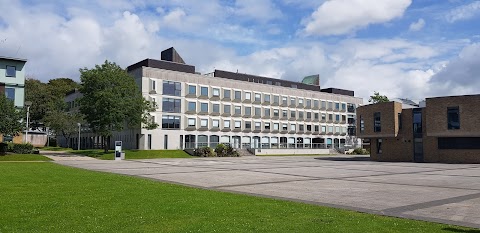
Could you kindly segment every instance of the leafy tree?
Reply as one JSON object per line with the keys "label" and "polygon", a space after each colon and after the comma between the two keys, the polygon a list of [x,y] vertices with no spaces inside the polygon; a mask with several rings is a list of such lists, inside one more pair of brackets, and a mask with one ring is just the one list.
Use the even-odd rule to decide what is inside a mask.
{"label": "leafy tree", "polygon": [[389,102],[389,101],[388,97],[384,95],[380,95],[379,92],[374,91],[374,95],[370,96],[369,102],[374,103]]}
{"label": "leafy tree", "polygon": [[134,79],[126,71],[116,64],[108,61],[101,65],[96,65],[94,69],[80,68],[81,78],[81,85],[80,92],[84,95],[80,100],[80,112],[85,115],[85,119],[92,131],[102,136],[105,152],[108,152],[108,139],[112,134],[113,131],[120,131],[127,127],[137,127],[142,126],[151,130],[159,126],[150,120],[151,118],[150,113],[154,108],[149,101],[145,100]]}
{"label": "leafy tree", "polygon": [[22,120],[24,115],[24,112],[17,109],[12,101],[6,98],[5,94],[0,94],[0,134],[6,135],[17,136],[19,135],[23,128]]}
{"label": "leafy tree", "polygon": [[80,87],[78,83],[68,78],[63,78],[53,79],[46,83],[42,83],[41,81],[31,77],[25,80],[25,100],[33,102],[30,108],[30,116],[33,127],[38,127],[42,123],[46,123],[44,117],[50,112],[57,112],[63,110],[65,107],[64,98],[67,93],[72,90]]}
{"label": "leafy tree", "polygon": [[44,119],[46,126],[50,128],[56,135],[60,135],[65,138],[67,143],[67,147],[70,147],[70,138],[71,138],[78,133],[78,123],[83,123],[83,117],[80,113],[76,112],[69,113],[62,110],[57,110],[47,113]]}

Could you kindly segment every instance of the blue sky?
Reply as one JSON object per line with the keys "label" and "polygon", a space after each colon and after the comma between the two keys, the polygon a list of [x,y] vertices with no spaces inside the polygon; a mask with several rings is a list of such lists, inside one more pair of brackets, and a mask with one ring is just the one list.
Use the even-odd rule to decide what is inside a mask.
{"label": "blue sky", "polygon": [[354,90],[357,96],[367,99],[376,90],[392,98],[400,97],[418,100],[432,96],[472,94],[480,94],[480,1],[454,0],[325,0],[130,0],[26,1],[16,1],[0,0],[0,5],[10,7],[0,15],[0,55],[28,58],[27,72],[29,76],[45,81],[52,78],[69,77],[78,80],[80,67],[91,67],[108,59],[125,67],[146,58],[159,58],[161,50],[174,46],[187,63],[196,66],[198,71],[205,73],[221,69],[296,81],[307,75],[320,74],[322,87],[335,87]]}

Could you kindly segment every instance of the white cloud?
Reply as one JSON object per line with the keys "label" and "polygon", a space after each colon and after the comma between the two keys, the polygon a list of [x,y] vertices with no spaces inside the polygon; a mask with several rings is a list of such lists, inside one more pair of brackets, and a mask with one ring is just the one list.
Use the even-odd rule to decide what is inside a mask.
{"label": "white cloud", "polygon": [[474,1],[474,2],[464,5],[458,7],[450,11],[446,16],[447,21],[451,23],[453,23],[460,20],[466,20],[472,18],[478,14],[480,13],[480,1]]}
{"label": "white cloud", "polygon": [[307,35],[339,35],[348,34],[372,24],[385,23],[402,16],[404,12],[411,4],[411,0],[384,0],[380,1],[376,0],[337,0],[333,1],[327,1],[320,6],[318,8],[309,18],[304,21],[305,26],[304,31]]}
{"label": "white cloud", "polygon": [[480,58],[480,43],[475,43],[465,47],[460,53],[457,58],[451,61],[440,71],[432,77],[429,84],[432,86],[432,92],[430,93],[432,96],[453,95],[478,94],[480,93]]}
{"label": "white cloud", "polygon": [[421,18],[416,22],[412,22],[414,23],[410,24],[409,30],[412,31],[420,31],[425,25],[426,24],[424,19],[422,18]]}

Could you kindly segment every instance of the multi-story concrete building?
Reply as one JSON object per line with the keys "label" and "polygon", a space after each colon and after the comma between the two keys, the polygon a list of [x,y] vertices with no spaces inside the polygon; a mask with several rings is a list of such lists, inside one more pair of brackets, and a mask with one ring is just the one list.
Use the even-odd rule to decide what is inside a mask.
{"label": "multi-story concrete building", "polygon": [[123,140],[125,148],[154,149],[184,149],[205,146],[215,146],[219,143],[228,143],[237,148],[289,148],[308,147],[331,148],[346,145],[358,146],[359,141],[355,136],[355,108],[364,102],[361,98],[354,97],[353,91],[330,88],[321,90],[319,86],[277,79],[219,70],[203,75],[196,72],[194,66],[184,64],[182,59],[172,47],[162,53],[162,60],[146,59],[128,67],[127,70],[135,79],[146,99],[156,103],[158,109],[152,113],[153,119],[161,126],[156,130],[135,129],[115,134],[112,140]]}
{"label": "multi-story concrete building", "polygon": [[[12,100],[17,108],[23,108],[25,95],[24,91],[25,83],[25,71],[24,67],[27,61],[24,59],[5,57],[0,56],[0,94],[5,94],[8,99]],[[13,139],[9,137],[4,138],[0,134],[0,142],[5,140],[9,141]],[[22,137],[17,137],[13,140],[18,143],[22,142]]]}
{"label": "multi-story concrete building", "polygon": [[480,163],[480,117],[476,110],[480,103],[480,95],[471,95],[469,96],[459,96],[427,98],[423,108],[402,108],[402,104],[397,102],[388,102],[362,106],[357,109],[358,127],[358,137],[370,139],[371,143],[371,159],[378,161],[404,161],[427,162],[470,163]]}

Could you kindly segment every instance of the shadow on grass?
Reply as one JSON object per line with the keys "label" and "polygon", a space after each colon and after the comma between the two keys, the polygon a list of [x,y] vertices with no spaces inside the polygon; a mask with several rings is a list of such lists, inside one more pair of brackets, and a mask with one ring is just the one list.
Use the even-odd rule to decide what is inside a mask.
{"label": "shadow on grass", "polygon": [[447,231],[461,233],[480,233],[480,230],[472,229],[464,230],[466,229],[461,229],[446,227],[448,228],[444,228],[441,230]]}

